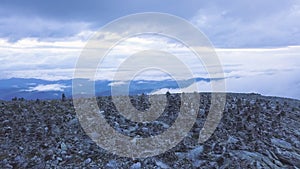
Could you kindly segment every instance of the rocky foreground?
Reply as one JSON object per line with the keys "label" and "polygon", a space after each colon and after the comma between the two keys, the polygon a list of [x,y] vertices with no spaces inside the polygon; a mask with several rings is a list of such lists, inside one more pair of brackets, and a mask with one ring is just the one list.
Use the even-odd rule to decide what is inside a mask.
{"label": "rocky foreground", "polygon": [[[296,100],[272,97],[267,97],[255,94],[227,94],[226,104],[223,117],[216,130],[209,140],[202,144],[197,143],[200,129],[202,128],[210,106],[210,94],[201,92],[201,103],[197,121],[186,138],[176,146],[163,154],[153,157],[141,159],[134,159],[116,156],[97,146],[85,133],[79,123],[71,100],[29,101],[24,100],[6,101],[0,101],[0,168],[104,168],[300,168],[300,101]],[[99,106],[111,126],[121,133],[133,137],[147,137],[161,133],[170,127],[178,114],[180,102],[180,96],[173,94],[169,99],[169,104],[162,115],[156,121],[149,123],[137,123],[124,119],[116,110],[109,97],[98,98]],[[146,99],[136,95],[132,100],[133,105],[138,109],[146,109],[149,105]]]}

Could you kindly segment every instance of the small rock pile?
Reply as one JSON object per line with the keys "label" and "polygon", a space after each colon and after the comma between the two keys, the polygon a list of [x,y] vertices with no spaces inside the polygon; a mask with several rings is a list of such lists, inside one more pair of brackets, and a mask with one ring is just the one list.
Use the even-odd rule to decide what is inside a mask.
{"label": "small rock pile", "polygon": [[[134,159],[117,156],[97,146],[85,133],[79,123],[71,100],[50,100],[28,101],[24,100],[0,101],[0,168],[96,168],[130,168],[134,169],[143,168],[300,168],[300,101],[298,100],[262,96],[257,94],[227,94],[226,104],[222,119],[213,135],[203,144],[198,143],[199,132],[203,126],[210,107],[210,93],[200,93],[200,107],[197,120],[190,132],[178,145],[166,152],[157,156],[141,159]],[[179,94],[171,94],[163,114],[156,120],[150,123],[143,123],[133,122],[120,115],[113,104],[110,97],[101,97],[97,98],[99,106],[103,111],[108,123],[119,132],[125,135],[133,137],[147,137],[160,134],[169,128],[177,118],[181,100]],[[131,96],[131,102],[139,110],[149,108],[149,103],[146,96]]]}

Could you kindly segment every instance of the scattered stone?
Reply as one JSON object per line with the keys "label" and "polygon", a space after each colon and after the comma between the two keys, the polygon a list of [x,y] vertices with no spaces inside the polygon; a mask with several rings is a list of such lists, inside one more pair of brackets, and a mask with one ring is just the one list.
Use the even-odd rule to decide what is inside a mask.
{"label": "scattered stone", "polygon": [[[299,110],[300,101],[296,100],[273,97],[266,97],[255,94],[227,94],[227,100],[222,119],[212,136],[205,143],[198,144],[199,132],[203,126],[209,111],[211,94],[207,93],[201,93],[199,116],[194,126],[183,140],[173,148],[158,156],[141,159],[134,159],[117,156],[101,148],[88,137],[80,125],[71,100],[54,100],[34,101],[18,99],[13,101],[0,101],[0,168],[110,168],[130,168],[134,169],[145,168],[296,168],[300,166],[300,114]],[[100,109],[99,113],[104,116],[109,124],[120,133],[132,137],[144,138],[161,134],[172,126],[178,115],[180,108],[180,99],[179,95],[168,93],[168,104],[159,118],[151,122],[138,123],[129,120],[120,115],[114,106],[110,97],[97,97]],[[149,105],[146,94],[138,97],[132,96],[132,101],[139,109],[147,109]]]}
{"label": "scattered stone", "polygon": [[193,161],[195,161],[199,159],[201,153],[203,153],[203,146],[199,145],[201,146],[198,146],[195,148],[191,150],[187,153],[187,158]]}
{"label": "scattered stone", "polygon": [[107,166],[106,164],[107,168],[109,168],[114,169],[118,167],[118,162],[115,160],[110,160],[108,164],[107,162]]}
{"label": "scattered stone", "polygon": [[289,143],[283,140],[275,138],[272,138],[271,141],[271,143],[281,148],[288,149],[288,150],[292,149],[292,145]]}
{"label": "scattered stone", "polygon": [[87,164],[91,163],[93,161],[91,160],[93,159],[89,158],[85,160],[84,163]]}
{"label": "scattered stone", "polygon": [[157,166],[163,169],[167,169],[170,168],[167,164],[161,161],[158,161],[157,159],[156,164]]}
{"label": "scattered stone", "polygon": [[131,168],[129,169],[140,169],[141,167],[141,163],[139,162],[135,163],[129,167]]}
{"label": "scattered stone", "polygon": [[227,141],[227,143],[236,144],[239,140],[231,136],[230,135]]}
{"label": "scattered stone", "polygon": [[299,168],[300,164],[300,156],[299,154],[295,152],[285,151],[278,148],[277,148],[275,152],[275,153],[279,159],[283,164],[294,166],[298,166]]}
{"label": "scattered stone", "polygon": [[67,149],[67,147],[65,143],[63,141],[61,144],[61,149],[62,151],[66,151]]}

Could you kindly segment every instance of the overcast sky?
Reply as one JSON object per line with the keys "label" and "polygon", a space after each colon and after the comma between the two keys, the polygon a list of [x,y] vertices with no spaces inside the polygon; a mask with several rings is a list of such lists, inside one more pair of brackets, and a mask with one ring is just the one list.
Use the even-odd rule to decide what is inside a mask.
{"label": "overcast sky", "polygon": [[[258,92],[270,95],[277,95],[298,98],[300,97],[300,81],[299,77],[300,57],[300,1],[294,0],[253,0],[213,1],[191,0],[187,1],[159,0],[117,0],[101,1],[95,0],[79,1],[75,0],[65,1],[52,0],[48,1],[29,0],[23,1],[1,0],[0,5],[0,78],[22,77],[27,78],[31,77],[52,80],[72,78],[73,69],[82,49],[93,33],[111,21],[123,16],[140,12],[158,12],[169,13],[183,18],[192,23],[204,33],[215,47],[224,67],[227,83],[228,91],[251,92]],[[154,38],[135,38],[133,43],[127,44],[125,48],[132,48],[137,46],[148,47],[152,45],[157,47],[157,41],[162,41]],[[199,69],[198,76],[206,76]],[[103,76],[103,78],[111,77],[111,72],[107,72],[107,76]],[[173,46],[167,43],[160,46]],[[190,57],[186,56],[187,62]],[[122,45],[118,47],[122,49]]]}
{"label": "overcast sky", "polygon": [[162,1],[158,0],[121,0],[99,1],[95,0],[79,1],[75,0],[63,1],[56,0],[46,1],[30,0],[26,1],[18,0],[20,1],[2,0],[0,7],[0,37],[13,42],[25,38],[32,37],[41,40],[54,40],[57,38],[69,38],[77,35],[85,31],[96,30],[107,23],[122,16],[139,12],[163,12],[172,14],[186,19],[190,21],[200,28],[209,38],[216,47],[229,47],[233,48],[242,47],[271,47],[299,45],[300,41],[300,22],[296,22],[300,19],[300,1],[298,0],[266,0],[262,1],[256,0],[236,0],[228,2],[226,1],[206,1],[198,0],[180,1],[166,0]]}

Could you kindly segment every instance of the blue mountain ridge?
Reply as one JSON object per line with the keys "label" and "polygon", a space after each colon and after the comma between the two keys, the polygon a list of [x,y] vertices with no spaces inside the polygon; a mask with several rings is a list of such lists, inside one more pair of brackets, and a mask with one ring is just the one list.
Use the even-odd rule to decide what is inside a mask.
{"label": "blue mountain ridge", "polygon": [[[10,79],[0,79],[0,100],[10,100],[15,97],[19,98],[23,98],[28,100],[43,99],[60,99],[63,92],[68,98],[72,98],[72,79],[66,80],[60,80],[52,81],[39,79],[29,78],[12,78]],[[172,80],[155,81],[153,80],[136,80],[134,81],[130,81],[129,88],[129,94],[134,95],[144,93],[150,93],[157,90],[164,88],[175,89],[179,87],[176,81]],[[111,95],[111,88],[110,84],[114,81],[104,80],[100,80],[93,82],[95,86],[95,96],[106,96]],[[40,85],[51,85],[56,84],[62,85],[67,87],[63,88],[59,91],[55,90],[43,91],[30,91],[28,90]],[[181,84],[181,87],[187,87],[196,82],[203,81],[208,82],[211,80],[219,80],[217,79],[199,78],[195,78],[177,82]],[[82,82],[83,85],[90,80],[86,79],[74,79],[78,82]]]}

